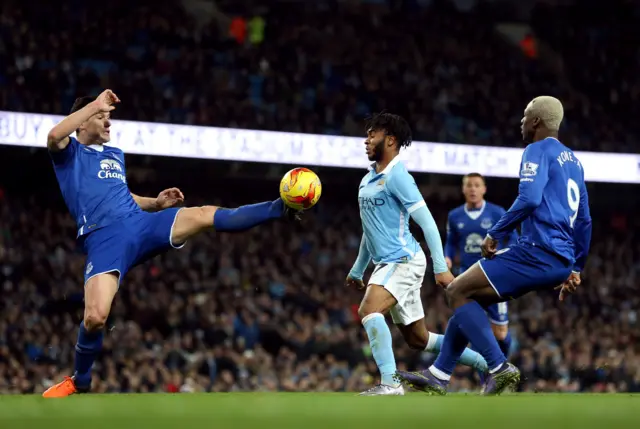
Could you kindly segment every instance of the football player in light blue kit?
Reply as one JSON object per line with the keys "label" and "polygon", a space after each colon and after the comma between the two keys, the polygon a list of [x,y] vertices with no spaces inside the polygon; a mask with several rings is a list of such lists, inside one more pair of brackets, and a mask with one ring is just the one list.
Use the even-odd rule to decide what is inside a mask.
{"label": "football player in light blue kit", "polygon": [[[176,188],[165,190],[155,198],[141,197],[130,192],[127,184],[123,151],[104,144],[110,141],[110,113],[121,100],[110,90],[106,90],[97,97],[83,97],[75,101],[71,114],[49,131],[47,145],[64,200],[77,223],[77,238],[87,257],[84,272],[85,286],[84,290],[85,304],[84,319],[80,326],[76,348],[74,374],[46,391],[43,396],[48,398],[63,397],[90,390],[92,365],[102,347],[103,329],[111,308],[112,301],[122,280],[131,268],[169,249],[182,247],[188,239],[205,230],[228,231],[241,231],[283,216],[297,218],[297,214],[285,208],[281,200],[239,207],[233,210],[211,206],[184,208],[175,207],[184,201],[184,195]],[[69,137],[75,131],[76,137]]]}
{"label": "football player in light blue kit", "polygon": [[[440,354],[434,364],[425,371],[413,373],[399,372],[398,377],[415,387],[433,393],[444,394],[456,363],[468,342],[483,355],[489,366],[489,374],[483,388],[483,394],[499,394],[506,389],[518,387],[520,372],[516,367],[508,363],[493,334],[483,306],[516,298],[533,291],[561,288],[560,300],[565,300],[566,294],[574,292],[580,283],[580,271],[584,268],[590,245],[592,227],[583,167],[575,154],[558,140],[558,131],[564,114],[561,102],[554,97],[542,96],[532,100],[526,108],[522,122],[522,136],[529,145],[524,150],[520,171],[519,195],[511,207],[489,231],[482,244],[484,258],[454,280],[446,289],[447,300],[454,313],[448,324]],[[517,244],[497,252],[497,244],[509,235],[521,222],[521,235]]]}
{"label": "football player in light blue kit", "polygon": [[[484,198],[486,191],[486,184],[483,176],[478,173],[471,173],[464,176],[462,182],[462,189],[465,200],[464,204],[450,211],[447,222],[447,235],[445,247],[445,257],[447,265],[451,270],[456,255],[458,255],[460,262],[458,274],[461,274],[481,259],[481,244],[489,228],[499,221],[505,211],[503,207],[487,202]],[[504,302],[490,305],[487,309],[487,314],[491,323],[491,327],[503,353],[508,357],[511,344],[511,338],[508,327],[508,304]],[[502,243],[508,246],[516,243],[518,236],[514,229]]]}
{"label": "football player in light blue kit", "polygon": [[[406,121],[398,115],[382,113],[374,116],[367,125],[366,152],[370,161],[374,162],[360,184],[358,196],[363,233],[358,257],[346,280],[347,285],[364,288],[363,275],[370,261],[376,265],[358,311],[369,339],[373,356],[381,374],[381,383],[362,393],[366,396],[387,395],[404,395],[404,389],[395,378],[396,365],[392,347],[391,333],[384,316],[389,312],[410,347],[416,350],[439,351],[444,336],[428,332],[425,325],[420,292],[427,265],[426,257],[419,244],[409,231],[409,217],[413,218],[423,231],[433,260],[436,283],[441,286],[447,286],[454,279],[445,262],[439,230],[413,178],[397,157],[401,148],[411,144],[411,131]],[[462,354],[461,362],[483,372],[487,370],[486,362],[474,351],[468,349]]]}

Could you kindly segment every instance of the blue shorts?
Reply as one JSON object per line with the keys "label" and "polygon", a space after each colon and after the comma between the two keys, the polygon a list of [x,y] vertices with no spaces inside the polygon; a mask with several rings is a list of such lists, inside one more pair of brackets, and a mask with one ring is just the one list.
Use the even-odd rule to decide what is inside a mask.
{"label": "blue shorts", "polygon": [[[488,317],[491,323],[495,325],[509,325],[508,310],[508,304],[505,302],[490,305],[485,309]],[[459,272],[460,275],[471,266],[461,266]]]}
{"label": "blue shorts", "polygon": [[178,246],[171,242],[172,229],[178,212],[181,208],[172,208],[153,213],[141,212],[92,232],[84,237],[82,241],[83,250],[87,257],[85,263],[84,274],[85,284],[90,278],[100,274],[118,271],[120,281],[130,269],[172,248],[181,248],[184,244],[183,242]]}
{"label": "blue shorts", "polygon": [[572,270],[570,262],[559,256],[553,254],[538,247],[528,244],[518,244],[498,251],[493,259],[484,259],[479,262],[480,266],[492,287],[504,301],[517,298],[533,291],[552,289],[567,280]]}
{"label": "blue shorts", "polygon": [[486,308],[486,312],[489,319],[492,324],[497,325],[509,325],[508,312],[508,305],[505,301],[500,303],[492,304]]}

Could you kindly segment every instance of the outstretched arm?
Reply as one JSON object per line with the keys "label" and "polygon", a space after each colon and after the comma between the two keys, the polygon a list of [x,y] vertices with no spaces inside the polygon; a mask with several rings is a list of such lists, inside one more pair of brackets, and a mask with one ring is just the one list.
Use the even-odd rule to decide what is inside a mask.
{"label": "outstretched arm", "polygon": [[532,144],[524,151],[522,159],[520,176],[519,193],[513,204],[509,209],[493,227],[489,230],[487,235],[497,242],[501,242],[510,235],[517,225],[529,216],[542,203],[543,192],[548,180],[549,163],[546,154],[541,145],[536,144]]}
{"label": "outstretched arm", "polygon": [[47,147],[52,152],[58,152],[64,150],[70,142],[69,136],[79,128],[83,122],[87,121],[96,114],[109,112],[115,108],[114,104],[120,102],[118,98],[112,91],[107,89],[98,96],[96,100],[79,110],[71,114],[64,119],[50,130],[47,137]]}
{"label": "outstretched arm", "polygon": [[143,211],[154,212],[179,205],[184,201],[184,196],[178,188],[172,188],[162,191],[156,198],[144,197],[131,193],[131,195],[136,203]]}
{"label": "outstretched arm", "polygon": [[588,196],[586,186],[583,181],[579,194],[580,198],[578,206],[578,210],[573,221],[573,236],[575,244],[575,259],[576,259],[573,270],[576,273],[580,273],[585,267],[587,257],[590,247],[592,232],[592,220],[590,214]]}
{"label": "outstretched arm", "polygon": [[159,211],[160,209],[157,202],[157,198],[139,196],[131,192],[131,195],[136,203],[143,211],[152,212]]}
{"label": "outstretched arm", "polygon": [[355,280],[362,280],[365,271],[369,264],[371,260],[371,255],[367,247],[366,238],[364,234],[363,235],[361,241],[357,258],[348,276]]}
{"label": "outstretched arm", "polygon": [[445,259],[447,266],[451,269],[454,260],[457,252],[457,248],[456,247],[458,238],[456,229],[454,229],[451,218],[451,214],[450,212],[447,220],[446,231],[446,237],[444,253],[445,253]]}

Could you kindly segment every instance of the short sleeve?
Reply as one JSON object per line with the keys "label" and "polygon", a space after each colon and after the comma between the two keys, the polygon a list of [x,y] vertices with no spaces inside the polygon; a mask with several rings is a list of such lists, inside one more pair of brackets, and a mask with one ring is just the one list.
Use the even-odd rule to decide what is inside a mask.
{"label": "short sleeve", "polygon": [[71,159],[73,159],[78,149],[78,143],[76,139],[72,137],[69,137],[70,140],[68,145],[62,150],[58,151],[53,151],[49,150],[50,156],[54,164],[59,166],[67,164]]}
{"label": "short sleeve", "polygon": [[407,171],[403,171],[396,175],[392,175],[387,183],[387,189],[394,197],[398,199],[407,210],[409,214],[426,205],[422,195],[413,177]]}

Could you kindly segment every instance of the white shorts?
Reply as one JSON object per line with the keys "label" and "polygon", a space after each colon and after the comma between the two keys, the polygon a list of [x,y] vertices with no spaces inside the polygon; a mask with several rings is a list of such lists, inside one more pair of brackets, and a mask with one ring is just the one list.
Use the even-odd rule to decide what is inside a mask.
{"label": "white shorts", "polygon": [[369,281],[369,285],[375,284],[383,287],[397,300],[397,304],[390,311],[394,324],[408,325],[425,317],[421,299],[420,292],[427,265],[425,253],[421,251],[412,259],[407,262],[399,263],[381,263],[376,266]]}

